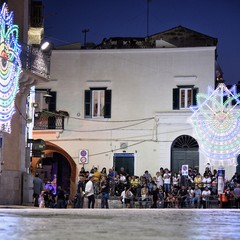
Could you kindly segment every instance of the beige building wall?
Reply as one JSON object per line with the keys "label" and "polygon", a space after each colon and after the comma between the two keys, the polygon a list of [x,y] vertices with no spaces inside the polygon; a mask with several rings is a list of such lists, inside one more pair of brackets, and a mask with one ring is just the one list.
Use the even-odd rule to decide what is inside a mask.
{"label": "beige building wall", "polygon": [[[191,110],[172,110],[172,89],[180,85],[193,85],[201,92],[206,92],[209,86],[215,87],[215,47],[196,47],[192,48],[152,49],[83,50],[57,50],[52,52],[51,67],[51,81],[47,84],[40,84],[36,88],[49,88],[57,93],[57,110],[67,111],[70,116],[65,122],[65,130],[57,136],[53,133],[44,135],[34,132],[34,139],[42,138],[63,148],[75,161],[79,172],[82,165],[78,163],[78,154],[80,149],[89,149],[89,163],[84,165],[88,171],[95,165],[101,170],[104,166],[108,168],[113,167],[113,154],[125,152],[135,154],[135,175],[141,175],[147,168],[153,175],[161,167],[171,167],[171,147],[174,140],[178,137],[185,134],[193,136],[193,131],[187,119],[192,114]],[[105,87],[112,90],[112,112],[111,119],[84,119],[84,91],[92,87]],[[203,172],[205,167],[205,157],[200,153],[200,171]],[[121,150],[121,143],[127,143],[128,147]],[[229,172],[229,177],[235,171],[233,167]],[[127,120],[138,120],[134,122],[127,122]]]}

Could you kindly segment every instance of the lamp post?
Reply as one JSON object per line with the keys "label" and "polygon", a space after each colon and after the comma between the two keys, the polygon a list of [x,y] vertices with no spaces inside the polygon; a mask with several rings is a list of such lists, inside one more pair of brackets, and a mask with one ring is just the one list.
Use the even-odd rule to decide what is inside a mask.
{"label": "lamp post", "polygon": [[86,46],[86,38],[87,32],[91,31],[88,29],[84,29],[83,28],[82,33],[84,33],[84,46]]}
{"label": "lamp post", "polygon": [[149,37],[149,4],[151,0],[147,0],[147,37]]}

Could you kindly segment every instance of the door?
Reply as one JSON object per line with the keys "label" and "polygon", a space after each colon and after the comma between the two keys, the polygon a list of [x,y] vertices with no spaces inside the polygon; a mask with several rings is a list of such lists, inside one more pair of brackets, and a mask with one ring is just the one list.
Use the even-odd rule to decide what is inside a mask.
{"label": "door", "polygon": [[199,169],[198,151],[186,150],[181,151],[177,150],[174,150],[172,153],[172,164],[171,169],[172,171],[177,173],[182,169],[182,165],[187,165],[192,168],[194,169],[195,168]]}
{"label": "door", "polygon": [[122,166],[125,170],[128,175],[133,176],[134,174],[134,154],[132,153],[115,153],[114,155],[113,164],[115,171],[119,173],[119,172]]}
{"label": "door", "polygon": [[171,168],[172,172],[178,173],[180,169],[181,171],[182,165],[187,165],[192,168],[194,169],[195,168],[199,170],[199,148],[198,144],[196,140],[190,136],[186,135],[182,135],[175,139],[172,145],[171,152]]}

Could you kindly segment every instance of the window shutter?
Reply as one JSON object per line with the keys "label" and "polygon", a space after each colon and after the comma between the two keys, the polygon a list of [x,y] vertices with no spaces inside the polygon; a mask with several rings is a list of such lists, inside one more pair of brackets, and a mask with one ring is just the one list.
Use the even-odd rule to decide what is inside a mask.
{"label": "window shutter", "polygon": [[53,97],[49,97],[48,111],[49,110],[51,112],[55,112],[56,110],[56,92],[54,92],[50,91],[49,94]]}
{"label": "window shutter", "polygon": [[174,88],[173,91],[173,110],[178,110],[179,108],[179,88]]}
{"label": "window shutter", "polygon": [[90,118],[91,116],[91,90],[85,90],[85,104],[84,102],[85,106],[85,114],[84,114],[86,118]]}
{"label": "window shutter", "polygon": [[193,88],[193,106],[196,106],[197,104],[197,94],[199,89],[197,88]]}
{"label": "window shutter", "polygon": [[111,105],[112,91],[110,90],[105,90],[105,103],[104,114],[104,118],[111,118]]}

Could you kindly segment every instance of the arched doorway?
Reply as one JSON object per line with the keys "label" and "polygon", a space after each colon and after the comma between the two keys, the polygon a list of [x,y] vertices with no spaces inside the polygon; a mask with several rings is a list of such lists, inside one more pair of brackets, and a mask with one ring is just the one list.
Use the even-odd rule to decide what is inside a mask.
{"label": "arched doorway", "polygon": [[199,170],[199,146],[196,140],[192,137],[188,135],[181,135],[173,141],[171,149],[171,168],[172,172],[176,172],[178,173],[181,169],[182,165],[187,165],[190,167],[195,168]]}
{"label": "arched doorway", "polygon": [[56,182],[56,186],[62,186],[62,188],[72,196],[74,196],[76,192],[76,164],[69,154],[62,149],[58,146],[50,142],[45,141],[46,147],[45,154],[45,158],[33,158],[31,165],[32,173],[34,174],[39,171],[41,177],[45,183],[50,180]]}

